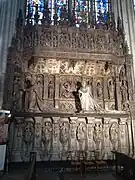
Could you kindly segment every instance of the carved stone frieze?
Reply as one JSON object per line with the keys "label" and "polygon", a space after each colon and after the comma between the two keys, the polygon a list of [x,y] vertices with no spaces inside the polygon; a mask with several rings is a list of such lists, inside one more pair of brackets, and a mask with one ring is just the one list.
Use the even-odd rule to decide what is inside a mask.
{"label": "carved stone frieze", "polygon": [[[95,116],[89,117],[83,117],[85,118],[74,116],[69,118],[65,117],[48,117],[44,118],[40,116],[41,117],[35,117],[34,119],[30,118],[19,119],[19,118],[14,119],[12,128],[14,128],[13,135],[9,138],[14,138],[15,141],[10,142],[9,148],[11,147],[10,152],[11,150],[12,157],[15,161],[28,160],[28,156],[30,151],[34,150],[37,152],[37,156],[39,161],[50,160],[55,160],[80,159],[84,158],[91,159],[96,156],[97,158],[112,159],[111,150],[119,150],[127,152],[129,148],[128,145],[129,143],[127,122],[129,121],[128,117],[124,117],[124,116],[119,119],[107,118],[108,117],[99,118],[93,117]],[[114,115],[117,117],[117,114]]]}
{"label": "carved stone frieze", "polygon": [[50,27],[52,28],[44,28],[42,29],[42,33],[38,33],[35,39],[35,32],[33,31],[27,31],[27,35],[26,33],[23,40],[24,42],[24,48],[32,47],[33,45],[45,47],[49,49],[52,48],[62,49],[66,49],[70,50],[70,49],[79,51],[80,49],[86,52],[100,52],[114,53],[118,55],[123,55],[123,41],[122,36],[120,36],[116,31],[114,36],[111,31],[107,30],[95,29],[89,29],[86,31],[80,30],[73,28],[68,28],[70,27],[65,28],[53,26]]}

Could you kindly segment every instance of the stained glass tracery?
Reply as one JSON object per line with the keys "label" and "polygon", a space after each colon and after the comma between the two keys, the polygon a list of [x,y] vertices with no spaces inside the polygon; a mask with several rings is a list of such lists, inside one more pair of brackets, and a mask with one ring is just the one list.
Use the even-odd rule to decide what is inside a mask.
{"label": "stained glass tracery", "polygon": [[[37,15],[39,20],[38,23],[41,24],[42,22],[41,20],[43,17],[45,7],[49,7],[48,8],[50,12],[50,18],[53,25],[53,18],[55,13],[57,13],[58,19],[59,20],[60,20],[63,8],[65,8],[69,14],[68,10],[70,9],[70,13],[74,14],[75,22],[76,26],[80,26],[78,25],[83,22],[87,23],[90,21],[91,17],[90,17],[92,13],[94,14],[95,12],[95,20],[98,24],[101,21],[106,21],[108,8],[108,0],[33,0],[27,0],[26,15],[26,19],[29,17],[34,25],[35,21],[34,19],[36,14]],[[69,1],[70,1],[70,8],[69,6]]]}
{"label": "stained glass tracery", "polygon": [[98,17],[99,16],[101,16],[102,14],[103,20],[103,21],[107,21],[106,20],[108,9],[108,0],[96,0],[95,4],[96,18],[97,22],[99,20]]}

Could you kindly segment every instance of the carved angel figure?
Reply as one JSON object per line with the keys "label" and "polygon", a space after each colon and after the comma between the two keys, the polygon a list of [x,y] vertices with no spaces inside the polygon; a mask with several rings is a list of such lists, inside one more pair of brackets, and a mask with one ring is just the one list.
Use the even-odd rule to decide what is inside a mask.
{"label": "carved angel figure", "polygon": [[91,88],[87,85],[85,81],[83,81],[82,84],[82,86],[79,90],[79,96],[81,104],[81,107],[83,112],[93,111],[97,110],[95,111],[100,111],[101,109],[99,105],[97,103],[93,97],[91,92]]}

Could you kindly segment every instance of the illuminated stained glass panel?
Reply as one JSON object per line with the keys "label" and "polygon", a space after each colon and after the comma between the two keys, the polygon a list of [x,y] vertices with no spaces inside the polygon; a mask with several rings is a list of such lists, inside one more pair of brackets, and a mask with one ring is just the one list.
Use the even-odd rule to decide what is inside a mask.
{"label": "illuminated stained glass panel", "polygon": [[61,14],[61,10],[63,6],[63,5],[67,5],[65,6],[68,7],[68,0],[56,0],[54,4],[54,8],[57,9],[58,16],[59,18]]}
{"label": "illuminated stained glass panel", "polygon": [[28,5],[30,9],[30,13],[29,11],[31,19],[33,19],[33,23],[34,21],[34,17],[36,9],[37,4],[38,5],[38,9],[39,19],[42,19],[44,7],[44,0],[27,0],[26,17],[28,14]]}
{"label": "illuminated stained glass panel", "polygon": [[66,5],[67,12],[68,10],[68,1],[70,2],[71,6],[71,11],[73,10],[75,15],[75,19],[76,25],[77,26],[83,22],[87,23],[88,22],[91,9],[96,12],[96,19],[97,23],[99,19],[98,17],[102,14],[105,23],[108,9],[108,0],[71,0],[73,1],[65,0],[27,0],[26,15],[26,20],[29,14],[29,19],[31,19],[34,25],[35,21],[34,20],[34,16],[36,12],[36,7],[38,6],[39,23],[40,25],[43,14],[44,8],[47,4],[49,9],[50,10],[52,23],[53,25],[53,17],[55,12],[56,12],[58,16],[58,20],[60,20],[60,18],[62,11],[63,6]]}
{"label": "illuminated stained glass panel", "polygon": [[108,0],[96,0],[95,3],[96,18],[97,22],[98,20],[98,16],[101,15],[101,12],[105,23],[107,17],[108,5]]}
{"label": "illuminated stained glass panel", "polygon": [[76,23],[77,25],[81,23],[83,21],[88,22],[88,14],[90,7],[90,1],[88,0],[76,0],[72,1],[72,7],[74,8],[75,14]]}
{"label": "illuminated stained glass panel", "polygon": [[[43,0],[27,0],[26,14],[26,18],[29,13],[31,20],[32,18],[33,25],[34,23],[34,16],[36,11],[36,7],[38,4],[38,9],[39,19],[42,19],[44,8],[47,5],[51,13],[51,18],[53,21],[53,16],[55,12],[57,12],[59,19],[58,17],[58,21],[60,18],[61,10],[63,6],[63,5],[67,5],[65,6],[68,7],[68,0],[45,0],[47,1]],[[29,12],[28,13],[28,8],[31,11]],[[39,25],[41,22],[42,21],[39,21]]]}

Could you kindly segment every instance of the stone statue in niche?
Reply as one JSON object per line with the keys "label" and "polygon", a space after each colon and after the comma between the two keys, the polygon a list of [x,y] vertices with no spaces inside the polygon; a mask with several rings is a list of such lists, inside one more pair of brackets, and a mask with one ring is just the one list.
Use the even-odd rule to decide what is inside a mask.
{"label": "stone statue in niche", "polygon": [[126,79],[126,71],[124,66],[122,67],[121,68],[119,78],[120,81],[122,81]]}
{"label": "stone statue in niche", "polygon": [[82,82],[82,86],[79,90],[79,96],[81,104],[82,112],[98,111],[102,110],[101,109],[100,107],[95,100],[92,95],[91,89],[89,85],[84,81]]}
{"label": "stone statue in niche", "polygon": [[114,85],[113,79],[110,79],[108,82],[108,98],[110,99],[114,99],[115,88]]}
{"label": "stone statue in niche", "polygon": [[122,80],[122,83],[120,88],[121,94],[122,102],[126,102],[124,101],[128,100],[127,86],[127,82],[124,80]]}
{"label": "stone statue in niche", "polygon": [[53,132],[52,123],[50,122],[45,122],[43,127],[42,128],[41,142],[41,146],[43,154],[43,156],[48,156],[48,153],[50,153],[52,149],[52,140]]}
{"label": "stone statue in niche", "polygon": [[115,122],[114,121],[110,127],[109,133],[110,135],[110,142],[111,140],[113,150],[117,150],[118,144],[118,124]]}
{"label": "stone statue in niche", "polygon": [[22,158],[28,160],[30,152],[33,150],[34,136],[34,122],[30,120],[28,120],[25,125],[23,131],[23,137],[22,150],[24,153]]}
{"label": "stone statue in niche", "polygon": [[60,142],[62,146],[62,153],[64,153],[68,151],[69,142],[68,144],[69,140],[69,124],[66,122],[62,122],[60,125],[60,135],[59,139],[60,137]]}
{"label": "stone statue in niche", "polygon": [[25,96],[25,111],[42,111],[43,109],[42,105],[43,93],[43,82],[42,75],[39,75],[36,77],[33,75],[29,73],[28,72],[25,78],[25,90],[24,88]]}
{"label": "stone statue in niche", "polygon": [[98,81],[97,84],[97,97],[101,99],[102,97],[103,99],[103,86],[102,86],[100,81]]}
{"label": "stone statue in niche", "polygon": [[68,98],[73,98],[73,92],[76,91],[76,84],[75,86],[74,82],[70,82],[69,81],[65,82],[62,86],[61,91],[61,97]]}
{"label": "stone statue in niche", "polygon": [[103,137],[102,124],[99,122],[97,122],[94,127],[93,136],[93,138],[95,142],[96,148],[96,150],[100,150],[101,148],[101,142]]}
{"label": "stone statue in niche", "polygon": [[62,86],[61,91],[61,96],[66,98],[70,98],[71,95],[70,90],[70,86],[69,82],[65,82]]}
{"label": "stone statue in niche", "polygon": [[122,106],[122,111],[130,111],[130,107],[129,103],[123,103]]}
{"label": "stone statue in niche", "polygon": [[77,128],[76,133],[76,137],[79,145],[79,149],[77,150],[82,151],[84,151],[86,146],[85,142],[86,144],[86,128],[85,123],[81,122],[80,122]]}
{"label": "stone statue in niche", "polygon": [[52,81],[49,81],[48,88],[48,98],[51,98],[51,100],[54,96],[54,86]]}

